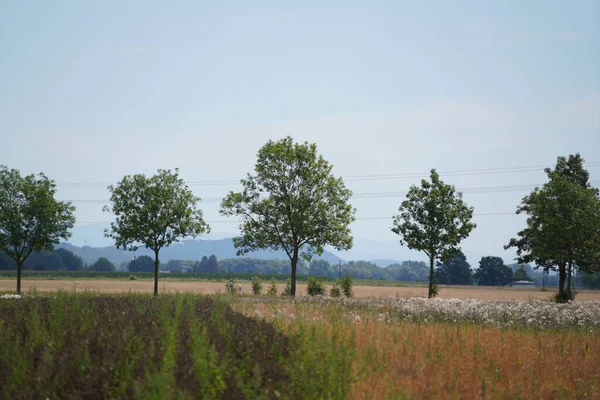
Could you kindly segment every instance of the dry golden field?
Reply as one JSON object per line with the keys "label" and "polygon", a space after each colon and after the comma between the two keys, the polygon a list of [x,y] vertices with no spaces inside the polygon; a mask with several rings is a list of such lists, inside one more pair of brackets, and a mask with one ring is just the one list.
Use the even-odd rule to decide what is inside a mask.
{"label": "dry golden field", "polygon": [[[22,282],[22,287],[25,292],[35,289],[43,292],[59,290],[78,291],[92,290],[104,293],[135,292],[153,292],[153,280],[138,280],[134,281],[122,280],[100,280],[96,279],[82,280],[69,279],[65,280],[47,280],[25,279]],[[473,299],[490,301],[495,300],[543,300],[548,299],[552,292],[551,287],[546,293],[538,289],[497,288],[469,286],[446,287],[440,286],[440,298],[449,298]],[[389,298],[402,297],[427,297],[427,287],[393,286],[354,286],[353,290],[356,297],[385,297]],[[224,282],[186,281],[164,279],[159,281],[159,291],[180,292],[189,292],[206,294],[225,293],[225,287]],[[577,301],[600,300],[600,291],[581,290],[577,297]],[[14,291],[16,286],[15,280],[0,280],[0,291]],[[302,295],[306,294],[306,284],[298,284],[297,294]],[[249,283],[242,283],[242,292],[248,294],[251,289]],[[278,284],[278,291],[282,292],[284,284]],[[263,282],[265,288],[267,282]]]}
{"label": "dry golden field", "polygon": [[322,304],[302,303],[239,302],[234,308],[251,316],[273,321],[289,334],[300,330],[321,332],[329,340],[340,341],[354,346],[354,377],[349,399],[392,399],[403,398],[426,399],[495,399],[499,398],[546,399],[600,399],[600,336],[575,330],[547,331],[524,329],[502,329],[492,326],[472,324],[406,323],[377,317],[385,309],[379,309],[375,314],[368,308],[349,308],[326,302]]}

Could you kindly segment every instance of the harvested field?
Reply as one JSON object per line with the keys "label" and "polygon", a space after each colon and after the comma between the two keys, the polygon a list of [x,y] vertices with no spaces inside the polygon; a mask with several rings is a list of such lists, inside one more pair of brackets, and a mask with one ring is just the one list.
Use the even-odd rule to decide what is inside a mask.
{"label": "harvested field", "polygon": [[[90,290],[105,293],[115,293],[130,292],[151,293],[153,289],[153,280],[139,280],[133,281],[123,280],[46,280],[24,279],[21,286],[25,292],[35,289],[42,292],[55,291],[59,289],[70,291],[83,291]],[[450,287],[440,286],[440,298],[449,298],[474,299],[487,301],[492,300],[547,300],[554,290],[550,288],[546,292],[527,288],[499,288],[468,286],[458,286]],[[354,286],[353,290],[356,297],[386,297],[390,298],[403,297],[427,297],[427,287],[405,286]],[[187,281],[163,279],[159,281],[159,292],[188,292],[204,294],[215,294],[226,292],[224,282]],[[576,301],[600,300],[600,291],[586,290],[580,290]],[[16,284],[14,280],[0,280],[0,291],[14,291]],[[299,295],[304,295],[306,291],[306,284],[298,284],[297,289]],[[251,293],[251,287],[249,283],[242,283],[243,294]],[[284,285],[278,283],[278,292],[282,293]]]}

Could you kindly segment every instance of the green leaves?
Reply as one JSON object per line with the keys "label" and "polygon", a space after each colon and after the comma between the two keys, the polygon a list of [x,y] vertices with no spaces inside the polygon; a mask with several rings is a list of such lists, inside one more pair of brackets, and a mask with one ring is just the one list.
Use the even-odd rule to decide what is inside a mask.
{"label": "green leaves", "polygon": [[69,203],[57,201],[53,198],[56,191],[55,184],[43,174],[21,177],[19,171],[14,169],[9,170],[4,166],[0,166],[0,250],[16,261],[18,269],[17,289],[20,293],[20,273],[22,265],[32,251],[52,250],[54,244],[58,244],[61,239],[66,239],[70,237],[70,230],[75,222],[74,212],[76,208]]}
{"label": "green leaves", "polygon": [[467,237],[476,226],[471,220],[474,211],[463,202],[461,193],[456,193],[454,186],[444,184],[437,173],[433,168],[431,172],[431,182],[422,179],[421,187],[411,186],[407,198],[399,208],[400,214],[394,217],[394,225],[391,230],[400,236],[400,243],[412,249],[423,251],[430,257],[446,259],[454,255],[460,242]]}
{"label": "green leaves", "polygon": [[430,259],[430,288],[429,293],[431,298],[433,287],[433,261],[437,259],[448,260],[457,253],[459,243],[469,235],[476,225],[471,222],[474,208],[469,208],[462,199],[462,194],[456,192],[454,186],[445,184],[433,168],[430,175],[431,181],[422,180],[420,188],[413,185],[410,189],[406,199],[399,208],[400,214],[394,217],[392,231],[400,236],[400,243],[412,249],[425,252]]}
{"label": "green leaves", "polygon": [[155,271],[154,294],[158,295],[158,256],[160,249],[187,237],[195,237],[205,232],[209,232],[210,228],[203,219],[202,211],[197,208],[197,204],[200,200],[187,187],[183,179],[179,178],[178,169],[173,173],[169,170],[158,170],[158,174],[149,178],[144,175],[125,176],[117,186],[109,186],[108,189],[111,193],[111,207],[105,207],[105,211],[113,211],[117,220],[111,224],[111,230],[105,230],[105,236],[114,239],[116,247],[134,251],[141,245],[153,250],[155,254]]}
{"label": "green leaves", "polygon": [[435,273],[438,283],[442,284],[459,285],[471,285],[473,282],[473,274],[470,266],[463,252],[459,250],[455,256],[443,263],[438,262]]}
{"label": "green leaves", "polygon": [[[345,186],[343,180],[332,175],[332,166],[317,153],[316,144],[296,144],[290,136],[276,142],[270,141],[259,150],[255,167],[255,174],[242,179],[243,190],[239,192],[230,192],[221,202],[221,216],[238,216],[242,221],[240,226],[241,236],[233,239],[239,255],[258,249],[284,250],[292,261],[292,275],[294,275],[298,254],[309,261],[312,253],[322,254],[324,247],[330,245],[339,250],[346,250],[353,246],[349,226],[354,220],[355,210],[348,202],[352,194]],[[295,280],[292,280],[292,293],[295,286]]]}
{"label": "green leaves", "polygon": [[202,211],[196,207],[201,198],[195,197],[178,175],[178,169],[173,173],[169,170],[158,170],[158,174],[149,178],[144,175],[125,176],[117,186],[109,186],[108,189],[111,193],[111,208],[105,207],[105,211],[113,211],[117,220],[111,224],[111,229],[105,231],[105,236],[114,239],[116,247],[131,250],[135,250],[142,245],[155,251],[187,237],[195,237],[210,230],[209,226],[204,222]]}
{"label": "green leaves", "polygon": [[558,269],[561,277],[559,285],[559,298],[567,298],[563,295],[564,287],[564,276],[572,271],[566,271],[567,264],[575,265],[584,271],[591,272],[596,269],[600,269],[600,197],[597,188],[592,188],[588,181],[589,174],[583,167],[583,160],[578,154],[567,158],[559,156],[554,170],[546,169],[549,180],[542,188],[537,188],[523,199],[521,205],[517,209],[517,213],[524,213],[528,215],[527,226],[517,234],[518,238],[511,239],[505,248],[516,247],[519,262],[534,262],[545,269]]}
{"label": "green leaves", "polygon": [[486,257],[482,257],[479,263],[479,267],[475,273],[475,279],[478,285],[485,286],[502,286],[510,284],[513,276],[512,269],[504,264],[504,262],[500,257],[488,256]]}

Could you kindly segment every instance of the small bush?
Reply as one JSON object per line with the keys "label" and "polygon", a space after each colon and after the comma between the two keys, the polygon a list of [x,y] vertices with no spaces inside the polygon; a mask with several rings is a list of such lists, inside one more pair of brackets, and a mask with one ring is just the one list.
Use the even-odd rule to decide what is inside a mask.
{"label": "small bush", "polygon": [[251,281],[252,289],[254,295],[261,295],[262,289],[262,283],[260,278],[256,276],[253,276]]}
{"label": "small bush", "polygon": [[439,287],[436,279],[434,279],[432,289],[432,296],[430,297],[434,298],[438,296],[439,292]]}
{"label": "small bush", "polygon": [[564,296],[560,297],[558,292],[552,295],[551,299],[553,302],[560,303],[567,303],[574,300],[578,292],[574,289],[567,288],[564,292]]}
{"label": "small bush", "polygon": [[352,291],[353,282],[350,273],[346,273],[345,277],[341,280],[341,287],[343,294],[347,297],[352,297],[353,294]]}
{"label": "small bush", "polygon": [[307,282],[307,292],[310,296],[323,295],[325,294],[325,287],[322,281],[319,279],[315,277],[310,277]]}
{"label": "small bush", "polygon": [[267,295],[270,296],[276,296],[277,294],[277,290],[274,277],[273,279],[272,277],[271,280],[269,288],[267,292]]}
{"label": "small bush", "polygon": [[330,290],[330,297],[341,297],[341,291],[339,286],[338,283],[334,283]]}
{"label": "small bush", "polygon": [[226,289],[228,293],[237,293],[237,292],[241,293],[241,289],[240,285],[235,282],[235,280],[231,279],[226,283],[225,282]]}
{"label": "small bush", "polygon": [[291,296],[291,278],[289,278],[286,280],[286,284],[284,289],[281,295],[284,296]]}

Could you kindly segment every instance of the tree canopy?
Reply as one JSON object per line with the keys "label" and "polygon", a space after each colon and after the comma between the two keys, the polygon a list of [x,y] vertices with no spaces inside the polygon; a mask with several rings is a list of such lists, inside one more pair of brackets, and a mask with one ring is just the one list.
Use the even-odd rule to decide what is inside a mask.
{"label": "tree canopy", "polygon": [[137,257],[129,262],[128,267],[128,272],[152,272],[154,269],[154,260],[148,256],[143,255],[138,257]]}
{"label": "tree canopy", "polygon": [[254,175],[248,174],[246,178],[240,181],[244,189],[240,192],[230,192],[221,202],[221,216],[238,216],[241,220],[240,229],[241,235],[233,240],[239,256],[258,249],[284,250],[291,262],[291,294],[296,295],[296,268],[300,257],[310,261],[311,253],[322,254],[325,246],[329,245],[339,250],[349,250],[353,244],[349,226],[354,220],[355,209],[348,203],[352,193],[345,185],[342,179],[332,175],[332,167],[317,151],[316,144],[296,143],[289,136],[278,141],[269,141],[258,152]]}
{"label": "tree canopy", "polygon": [[524,267],[521,265],[517,270],[513,272],[513,275],[512,280],[515,281],[532,281],[532,279],[527,273]]}
{"label": "tree canopy", "polygon": [[482,258],[479,263],[479,267],[476,271],[474,277],[478,285],[485,286],[502,286],[509,285],[512,281],[513,273],[511,268],[505,265],[501,257],[488,256]]}
{"label": "tree canopy", "polygon": [[56,191],[56,184],[41,173],[37,177],[33,174],[22,177],[19,171],[0,166],[0,251],[14,260],[17,266],[17,293],[20,293],[21,283],[21,270],[25,261],[33,251],[52,250],[54,245],[59,243],[61,239],[66,239],[70,237],[70,230],[75,222],[74,212],[75,208],[69,203],[58,201],[54,198]]}
{"label": "tree canopy", "polygon": [[399,208],[400,214],[394,217],[392,231],[400,236],[400,244],[405,245],[411,249],[422,251],[430,258],[429,287],[429,298],[434,297],[434,261],[438,259],[446,260],[455,255],[460,242],[467,237],[476,226],[472,221],[473,208],[468,207],[462,198],[462,194],[456,191],[454,186],[443,183],[436,171],[432,168],[430,177],[431,181],[422,180],[420,187],[413,185]]}
{"label": "tree canopy", "polygon": [[115,215],[116,221],[112,223],[110,229],[105,230],[105,236],[114,239],[116,247],[132,251],[137,250],[141,245],[154,251],[155,257],[155,265],[154,296],[158,295],[158,280],[159,252],[162,248],[187,237],[195,237],[210,230],[209,226],[204,221],[202,211],[196,207],[201,198],[194,196],[178,173],[178,168],[173,172],[159,169],[157,174],[149,178],[142,174],[126,176],[115,186],[109,186],[111,206],[105,207],[105,211],[111,212]]}
{"label": "tree canopy", "polygon": [[517,214],[524,213],[528,215],[526,228],[517,233],[518,237],[511,239],[506,248],[516,247],[519,262],[534,262],[545,269],[559,270],[559,291],[557,297],[558,302],[565,302],[574,296],[570,288],[575,266],[586,272],[594,272],[600,264],[600,200],[598,189],[591,187],[589,180],[589,174],[583,167],[583,159],[577,154],[558,158],[554,171],[548,168],[545,171],[549,179],[541,188],[537,188],[522,200],[522,204],[517,209]]}
{"label": "tree canopy", "polygon": [[101,257],[88,268],[91,270],[108,272],[115,271],[115,267],[113,263],[106,258],[105,257]]}
{"label": "tree canopy", "polygon": [[438,283],[452,285],[471,285],[473,282],[473,273],[470,265],[467,261],[466,257],[463,252],[459,250],[455,256],[448,261],[443,263],[439,262],[437,264],[437,268],[435,272]]}
{"label": "tree canopy", "polygon": [[60,256],[64,265],[66,270],[70,271],[74,271],[83,269],[84,265],[82,258],[76,255],[69,250],[62,248],[55,250]]}

